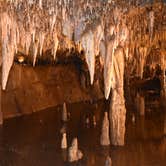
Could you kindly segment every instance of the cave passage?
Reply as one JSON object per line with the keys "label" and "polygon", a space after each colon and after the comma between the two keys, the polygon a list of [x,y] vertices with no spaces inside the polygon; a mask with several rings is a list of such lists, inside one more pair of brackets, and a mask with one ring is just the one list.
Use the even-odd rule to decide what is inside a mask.
{"label": "cave passage", "polygon": [[37,165],[42,166],[53,165],[112,166],[165,166],[166,160],[166,1],[162,0],[65,0],[0,0],[0,7],[0,166],[20,165],[31,166]]}

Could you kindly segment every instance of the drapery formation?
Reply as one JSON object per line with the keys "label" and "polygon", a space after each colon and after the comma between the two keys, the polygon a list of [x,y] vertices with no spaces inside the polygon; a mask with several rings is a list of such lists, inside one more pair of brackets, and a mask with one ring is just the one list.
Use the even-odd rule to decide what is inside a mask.
{"label": "drapery formation", "polygon": [[135,66],[138,70],[138,75],[142,77],[144,62],[149,51],[152,46],[160,44],[160,47],[164,48],[165,46],[166,35],[165,24],[166,19],[165,15],[165,4],[159,3],[149,4],[144,1],[134,1],[130,0],[125,2],[117,1],[84,0],[80,1],[61,0],[56,1],[50,0],[9,0],[5,0],[0,2],[1,9],[0,14],[1,22],[0,26],[1,30],[2,80],[2,89],[6,88],[8,76],[13,62],[14,56],[18,51],[26,55],[31,55],[33,58],[33,66],[35,66],[38,56],[42,56],[47,50],[51,50],[50,58],[55,59],[58,48],[61,50],[74,48],[80,51],[84,50],[86,63],[89,69],[91,85],[93,84],[95,69],[95,56],[100,55],[104,69],[105,97],[108,98],[112,84],[112,58],[115,50],[119,45],[120,41],[124,41],[125,58],[130,62],[136,59],[136,64]]}
{"label": "drapery formation", "polygon": [[[150,1],[140,0],[126,0],[122,1],[118,0],[82,0],[78,1],[66,0],[2,0],[0,3],[0,20],[1,40],[0,44],[1,52],[0,64],[2,63],[2,89],[5,90],[6,88],[8,76],[13,63],[14,57],[18,52],[24,54],[24,55],[33,57],[33,66],[35,66],[37,58],[43,56],[50,49],[50,58],[55,61],[58,50],[68,50],[69,53],[73,48],[79,52],[84,52],[85,56],[90,75],[90,83],[93,84],[95,72],[95,60],[96,56],[100,55],[101,68],[104,68],[104,82],[105,98],[108,99],[112,88],[112,97],[110,109],[110,115],[112,135],[112,143],[121,145],[124,144],[125,122],[125,115],[126,111],[125,106],[123,86],[124,68],[125,64],[132,69],[128,71],[128,76],[134,71],[136,71],[136,75],[142,78],[144,65],[146,61],[147,56],[152,48],[156,47],[165,50],[166,46],[166,5],[163,3],[145,3]],[[158,57],[162,59],[162,56]]]}

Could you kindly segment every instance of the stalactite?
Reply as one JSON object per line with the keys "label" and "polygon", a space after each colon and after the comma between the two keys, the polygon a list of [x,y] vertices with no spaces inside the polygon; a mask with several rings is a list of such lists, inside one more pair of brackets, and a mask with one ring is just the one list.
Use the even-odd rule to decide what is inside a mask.
{"label": "stalactite", "polygon": [[27,56],[29,54],[29,50],[31,43],[31,34],[27,32],[26,35],[25,39],[26,37],[25,46],[27,48],[25,48]]}
{"label": "stalactite", "polygon": [[143,76],[143,71],[145,62],[147,55],[147,48],[145,47],[139,47],[138,52],[139,50],[138,55],[139,53],[138,57],[139,55],[139,61],[137,62],[139,62],[138,66],[140,66],[138,68],[139,74],[138,74],[142,80]]}
{"label": "stalactite", "polygon": [[109,113],[105,112],[103,121],[101,135],[100,139],[100,143],[101,145],[106,146],[110,145],[109,132],[109,125],[108,114]]}
{"label": "stalactite", "polygon": [[104,65],[104,77],[105,93],[105,98],[108,99],[109,97],[110,92],[112,84],[113,79],[112,75],[113,77],[112,73],[113,75],[113,60],[114,48],[115,44],[113,39],[112,41],[109,41],[107,45],[106,54]]}
{"label": "stalactite", "polygon": [[2,30],[2,89],[5,90],[8,78],[9,73],[12,66],[15,52],[16,46],[15,46],[17,42],[16,33],[16,24],[13,19],[10,18],[7,13],[3,13],[1,19],[1,27],[3,27]]}
{"label": "stalactite", "polygon": [[96,28],[95,32],[94,33],[94,45],[95,49],[94,47],[95,53],[95,55],[99,55],[100,49],[100,43],[103,38],[104,40],[104,30],[103,29],[105,28],[101,27],[103,26],[99,24]]}
{"label": "stalactite", "polygon": [[[55,14],[51,17],[50,18],[50,32],[52,33],[55,25],[56,23],[56,18],[57,14]],[[56,10],[56,12],[57,12],[57,11]]]}
{"label": "stalactite", "polygon": [[33,66],[35,66],[36,62],[37,55],[38,51],[39,40],[38,39],[34,45],[33,50]]}
{"label": "stalactite", "polygon": [[53,51],[53,55],[54,61],[56,59],[56,55],[59,43],[58,36],[57,38],[57,33],[55,31],[53,40],[54,44]]}
{"label": "stalactite", "polygon": [[102,65],[103,67],[105,63],[106,49],[106,48],[104,40],[101,40],[99,47],[100,61]]}
{"label": "stalactite", "polygon": [[43,9],[42,8],[42,0],[39,0],[39,8]]}
{"label": "stalactite", "polygon": [[39,39],[40,49],[39,53],[40,51],[40,57],[42,54],[43,46],[45,38],[45,33],[41,32],[40,34],[39,32]]}
{"label": "stalactite", "polygon": [[94,79],[95,65],[95,55],[94,46],[95,48],[94,43],[94,36],[92,32],[93,31],[90,31],[88,32],[82,37],[81,42],[83,48],[85,52],[85,56],[88,67],[89,68],[91,84],[93,84]]}
{"label": "stalactite", "polygon": [[[158,13],[158,7],[154,5],[150,12],[144,7],[139,8],[135,3],[134,6],[128,6],[128,3],[124,3],[112,1],[107,1],[103,2],[99,0],[93,1],[83,1],[79,2],[66,0],[55,1],[35,0],[26,0],[26,3],[22,0],[8,0],[5,8],[1,10],[2,21],[3,19],[3,12],[8,11],[7,18],[13,23],[8,26],[8,39],[3,36],[2,38],[5,44],[2,43],[4,50],[1,50],[9,56],[6,50],[10,48],[10,57],[12,53],[17,53],[17,50],[29,54],[29,50],[31,46],[36,47],[36,40],[39,40],[38,46],[40,56],[43,50],[51,49],[55,60],[57,50],[59,46],[63,49],[76,46],[81,53],[82,48],[85,52],[85,59],[86,59],[90,74],[91,84],[93,84],[95,67],[95,56],[99,54],[101,55],[101,62],[105,69],[104,80],[105,78],[105,96],[108,98],[112,84],[112,67],[112,52],[118,46],[120,42],[124,41],[126,42],[125,47],[126,58],[133,59],[130,57],[134,57],[134,49],[139,49],[142,45],[150,47],[157,44],[159,40],[163,49],[166,38],[166,31],[163,29],[165,17],[162,17],[163,20],[157,19]],[[33,49],[34,55],[34,61],[35,61],[37,54],[34,48]],[[164,15],[164,6],[160,13]],[[2,25],[2,31],[4,31],[6,27]],[[9,28],[14,29],[9,34]],[[4,79],[8,74],[9,69],[6,72]],[[155,31],[155,27],[159,28],[158,32]],[[109,34],[105,35],[105,34],[108,30]],[[115,8],[112,7],[113,4]]]}

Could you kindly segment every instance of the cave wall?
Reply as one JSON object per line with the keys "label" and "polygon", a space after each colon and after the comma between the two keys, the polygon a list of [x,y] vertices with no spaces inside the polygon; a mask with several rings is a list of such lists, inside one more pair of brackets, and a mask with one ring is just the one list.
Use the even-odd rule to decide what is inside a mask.
{"label": "cave wall", "polygon": [[[124,68],[120,71],[119,67],[128,66],[127,77],[134,73],[138,77],[142,78],[143,74],[143,69],[147,55],[152,47],[166,50],[166,6],[163,2],[143,0],[117,0],[113,1],[107,0],[83,0],[79,1],[61,0],[33,0],[29,1],[17,0],[5,0],[0,3],[1,24],[0,25],[1,30],[2,52],[2,89],[6,90],[3,94],[4,105],[7,105],[8,99],[12,101],[8,103],[14,103],[17,112],[32,112],[45,107],[51,106],[57,97],[60,103],[66,100],[66,94],[70,94],[73,101],[78,101],[79,93],[76,93],[77,97],[71,93],[66,92],[65,85],[62,86],[58,95],[54,91],[58,92],[58,89],[49,91],[50,86],[44,86],[52,83],[45,78],[41,80],[34,74],[35,68],[30,73],[28,79],[35,78],[35,82],[26,86],[27,81],[23,81],[20,72],[15,71],[11,80],[16,78],[21,79],[24,84],[16,83],[9,85],[12,81],[8,82],[8,78],[11,68],[14,70],[15,66],[12,68],[14,56],[20,52],[27,56],[31,56],[33,61],[34,68],[38,57],[45,56],[45,52],[50,51],[50,59],[56,60],[57,50],[68,50],[69,52],[73,49],[77,50],[79,53],[83,52],[84,56],[89,72],[90,83],[92,87],[89,92],[93,92],[92,88],[95,84],[95,79],[96,57],[100,56],[100,67],[103,71],[104,85],[104,94],[106,99],[109,99],[111,90],[113,94],[111,106],[110,120],[115,121],[114,131],[111,133],[114,145],[124,145],[125,125],[125,104],[123,87],[116,87],[120,82],[123,86]],[[124,56],[124,61],[113,61],[116,56],[116,50],[121,46],[121,52]],[[67,90],[74,88],[67,80],[68,84]],[[17,90],[12,89],[15,84],[19,84]],[[10,90],[6,89],[7,81]],[[119,108],[117,105],[117,100],[120,104]],[[64,81],[58,80],[60,83]],[[27,107],[24,105],[28,103]],[[116,129],[123,129],[118,131]],[[26,97],[28,95],[28,101]],[[113,111],[117,109],[119,111]],[[53,85],[55,86],[55,81]],[[85,94],[80,91],[80,93]]]}
{"label": "cave wall", "polygon": [[88,0],[76,1],[62,0],[58,1],[46,0],[35,1],[10,0],[6,1],[1,1],[0,5],[1,9],[1,14],[2,50],[2,59],[3,63],[2,68],[2,89],[5,90],[9,73],[13,63],[14,55],[19,52],[33,57],[33,66],[35,66],[37,57],[44,56],[44,54],[47,50],[51,50],[50,58],[56,59],[57,50],[62,50],[75,48],[79,51],[84,50],[85,59],[88,66],[91,84],[93,84],[95,69],[95,59],[98,54],[102,60],[104,69],[104,75],[105,97],[108,99],[111,87],[112,59],[115,49],[119,46],[123,46],[127,62],[133,65],[136,69],[136,75],[142,77],[144,63],[149,50],[153,47],[157,47],[165,49],[166,33],[166,16],[165,18],[166,7],[165,3],[154,1],[136,1],[132,0],[128,1],[114,1]]}
{"label": "cave wall", "polygon": [[18,116],[25,114],[29,114],[33,112],[39,111],[47,108],[52,107],[63,104],[63,102],[71,103],[95,99],[93,98],[100,99],[104,97],[102,92],[98,84],[96,83],[92,86],[88,88],[84,89],[83,85],[86,82],[81,82],[79,73],[73,64],[52,66],[51,65],[45,66],[38,66],[34,68],[32,66],[24,65],[14,64],[10,73],[8,82],[6,90],[2,92],[2,108],[4,119],[11,117]]}

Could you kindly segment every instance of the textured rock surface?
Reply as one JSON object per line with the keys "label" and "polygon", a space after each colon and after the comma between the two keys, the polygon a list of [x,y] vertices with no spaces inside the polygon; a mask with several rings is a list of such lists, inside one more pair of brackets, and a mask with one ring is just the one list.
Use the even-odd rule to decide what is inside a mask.
{"label": "textured rock surface", "polygon": [[166,31],[166,21],[165,12],[166,7],[164,3],[156,3],[152,4],[148,1],[137,1],[131,0],[121,1],[81,0],[83,1],[57,0],[47,0],[33,1],[12,0],[4,1],[6,0],[0,2],[1,12],[1,21],[2,41],[2,59],[3,63],[2,68],[2,88],[5,89],[6,87],[7,80],[13,61],[14,54],[21,52],[32,57],[34,67],[39,56],[43,56],[47,50],[51,50],[50,58],[55,60],[57,50],[64,50],[68,49],[69,51],[73,48],[79,51],[84,50],[85,58],[89,69],[91,84],[93,83],[95,71],[95,57],[100,54],[104,67],[105,97],[108,98],[111,89],[112,59],[114,51],[119,45],[121,41],[125,42],[124,48],[126,58],[129,63],[135,61],[133,68],[136,68],[136,74],[142,77],[143,70],[143,66],[146,57],[152,47],[157,47],[165,49]]}
{"label": "textured rock surface", "polygon": [[79,160],[82,159],[83,155],[83,154],[78,148],[78,142],[77,138],[74,138],[72,142],[72,145],[70,146],[68,154],[68,158],[69,162],[74,162]]}
{"label": "textured rock surface", "polygon": [[4,118],[12,117],[18,115],[29,114],[46,108],[55,106],[60,104],[67,103],[71,103],[88,100],[92,100],[94,98],[98,99],[104,97],[102,92],[99,86],[95,84],[89,88],[90,87],[86,87],[86,92],[82,87],[80,83],[80,78],[77,69],[72,65],[68,65],[48,66],[39,66],[34,68],[30,66],[23,66],[15,64],[10,74],[8,83],[6,91],[2,91],[2,107]]}
{"label": "textured rock surface", "polygon": [[67,140],[66,133],[63,133],[61,143],[61,148],[63,149],[67,149]]}
{"label": "textured rock surface", "polygon": [[124,79],[123,81],[124,71],[124,56],[123,49],[121,48],[117,48],[119,49],[115,50],[115,54],[113,58],[113,85],[111,102],[110,107],[110,118],[111,136],[111,140],[113,145],[124,145],[125,129],[126,112],[124,94],[123,85]]}
{"label": "textured rock surface", "polygon": [[110,138],[109,133],[110,135],[109,130],[109,126],[110,128],[109,123],[108,114],[109,113],[105,112],[103,121],[102,126],[102,128],[100,140],[100,144],[104,146],[109,146],[110,144],[110,139],[109,136]]}

